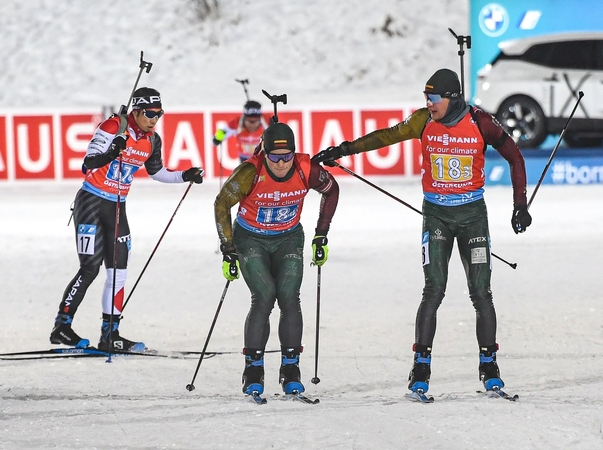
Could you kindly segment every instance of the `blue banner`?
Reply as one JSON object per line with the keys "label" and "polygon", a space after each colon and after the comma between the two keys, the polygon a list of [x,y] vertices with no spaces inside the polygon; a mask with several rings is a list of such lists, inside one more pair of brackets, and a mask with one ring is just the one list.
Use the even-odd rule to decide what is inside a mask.
{"label": "blue banner", "polygon": [[[594,150],[581,150],[559,149],[556,153],[543,180],[543,184],[572,185],[578,185],[599,184],[603,183],[603,154]],[[486,185],[511,185],[509,163],[494,150],[488,150],[486,154]],[[524,152],[528,185],[535,185],[539,180],[549,161],[552,151],[534,151]]]}

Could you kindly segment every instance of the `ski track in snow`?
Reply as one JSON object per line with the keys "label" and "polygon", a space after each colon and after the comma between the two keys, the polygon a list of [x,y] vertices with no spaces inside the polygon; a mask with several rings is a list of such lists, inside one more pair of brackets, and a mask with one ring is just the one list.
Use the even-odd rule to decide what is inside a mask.
{"label": "ski track in snow", "polygon": [[[491,187],[486,190],[494,252],[519,265],[516,271],[494,260],[493,291],[499,319],[499,361],[507,392],[521,396],[515,403],[479,395],[474,317],[457,252],[453,253],[447,295],[439,312],[430,391],[436,402],[426,406],[403,399],[411,363],[415,314],[422,288],[419,215],[353,178],[338,177],[341,187],[340,203],[329,234],[330,255],[322,276],[318,384],[313,386],[315,345],[316,273],[310,266],[309,242],[317,217],[318,193],[309,193],[302,217],[306,232],[306,267],[302,295],[305,323],[302,373],[308,396],[320,398],[320,405],[307,405],[277,397],[279,353],[266,354],[266,405],[258,406],[241,393],[243,326],[249,303],[249,292],[241,279],[231,283],[207,351],[234,351],[202,361],[193,393],[186,390],[199,360],[115,357],[109,365],[104,358],[27,361],[0,361],[0,448],[150,448],[435,449],[593,449],[601,446],[602,382],[600,275],[603,242],[596,238],[603,213],[596,205],[603,194],[603,186],[542,186],[531,208],[534,222],[525,234],[515,235],[510,226],[511,188]],[[0,271],[6,320],[0,330],[2,352],[48,348],[48,337],[64,285],[78,269],[71,226],[67,227],[69,206],[80,184],[32,182],[0,185],[3,215],[0,239]],[[201,350],[224,286],[212,207],[219,184],[210,182],[194,187],[179,210],[124,313],[122,332],[160,350]],[[141,179],[134,183],[127,205],[133,237],[133,249],[127,287],[131,288],[172,214],[186,186],[161,184]],[[100,327],[100,294],[104,278],[102,270],[77,314],[73,327],[94,343]],[[422,202],[419,181],[400,179],[374,179],[377,184],[418,208]],[[277,312],[273,312],[269,349],[277,349]]]}

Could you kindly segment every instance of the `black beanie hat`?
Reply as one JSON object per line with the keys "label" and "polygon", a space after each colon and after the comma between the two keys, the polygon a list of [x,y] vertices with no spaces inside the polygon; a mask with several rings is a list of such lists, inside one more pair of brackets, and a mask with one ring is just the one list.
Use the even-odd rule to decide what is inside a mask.
{"label": "black beanie hat", "polygon": [[262,112],[261,111],[261,105],[260,103],[256,101],[251,100],[246,102],[244,106],[244,115],[247,116],[253,117],[257,117],[261,116]]}
{"label": "black beanie hat", "polygon": [[281,122],[278,122],[271,125],[264,131],[263,136],[264,150],[269,153],[275,150],[284,149],[295,151],[295,141],[293,131],[289,126]]}
{"label": "black beanie hat", "polygon": [[460,83],[457,74],[453,71],[449,69],[439,69],[430,77],[425,86],[424,92],[442,95],[444,97],[458,97],[460,94]]}
{"label": "black beanie hat", "polygon": [[162,108],[161,98],[160,93],[156,90],[152,88],[146,87],[141,87],[136,90],[133,94],[132,103],[132,109],[135,110],[155,108]]}

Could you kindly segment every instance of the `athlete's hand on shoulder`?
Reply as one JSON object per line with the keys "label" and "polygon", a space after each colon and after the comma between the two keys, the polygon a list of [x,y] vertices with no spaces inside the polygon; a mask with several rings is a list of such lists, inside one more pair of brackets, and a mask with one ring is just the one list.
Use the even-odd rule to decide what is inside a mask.
{"label": "athlete's hand on shoulder", "polygon": [[349,150],[349,141],[345,141],[338,146],[331,146],[326,149],[321,151],[311,158],[313,160],[328,166],[332,167],[336,166],[334,165],[335,160],[339,159],[343,156],[347,156],[351,154]]}
{"label": "athlete's hand on shoulder", "polygon": [[317,161],[318,163],[322,163],[327,166],[333,167],[335,166],[334,161],[342,157],[342,151],[340,146],[331,146],[326,149],[321,151],[312,157],[312,161]]}
{"label": "athlete's hand on shoulder", "polygon": [[193,182],[200,185],[203,181],[204,169],[197,167],[192,167],[182,172],[182,178],[184,182]]}

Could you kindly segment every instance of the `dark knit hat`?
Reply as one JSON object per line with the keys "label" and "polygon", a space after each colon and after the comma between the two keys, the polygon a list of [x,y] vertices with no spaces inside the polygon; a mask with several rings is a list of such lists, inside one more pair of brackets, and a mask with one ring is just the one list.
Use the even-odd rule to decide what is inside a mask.
{"label": "dark knit hat", "polygon": [[145,87],[141,87],[136,90],[133,94],[132,101],[132,110],[149,109],[154,108],[162,109],[161,97],[159,92],[153,88]]}
{"label": "dark knit hat", "polygon": [[257,117],[261,116],[262,112],[261,109],[261,105],[260,103],[256,101],[251,100],[246,102],[244,106],[244,115],[247,116],[253,117]]}
{"label": "dark knit hat", "polygon": [[453,71],[449,69],[439,69],[430,77],[425,86],[424,92],[442,95],[444,97],[458,97],[460,94],[460,83],[457,74]]}
{"label": "dark knit hat", "polygon": [[278,122],[271,125],[264,131],[263,136],[264,150],[269,153],[275,150],[284,149],[295,151],[295,141],[292,129],[287,125],[281,122]]}

